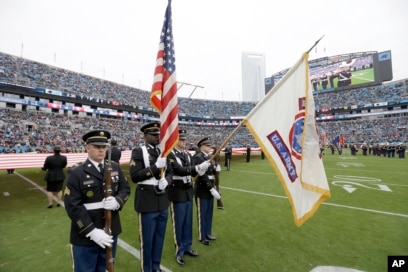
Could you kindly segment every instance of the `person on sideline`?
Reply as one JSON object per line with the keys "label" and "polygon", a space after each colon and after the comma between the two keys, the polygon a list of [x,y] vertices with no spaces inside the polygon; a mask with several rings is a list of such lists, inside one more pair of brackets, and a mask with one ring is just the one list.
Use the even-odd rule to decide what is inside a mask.
{"label": "person on sideline", "polygon": [[173,170],[173,179],[169,186],[168,192],[170,203],[170,208],[173,224],[173,231],[176,253],[176,262],[181,266],[185,265],[184,255],[186,254],[193,257],[199,256],[199,253],[192,249],[193,215],[193,195],[192,176],[195,176],[199,174],[203,175],[210,165],[210,162],[204,162],[196,166],[193,163],[193,156],[185,150],[186,146],[186,130],[179,130],[179,141],[168,157]]}
{"label": "person on sideline", "polygon": [[53,208],[53,202],[54,194],[55,192],[58,200],[56,206],[60,208],[62,197],[62,193],[63,183],[65,178],[64,169],[67,165],[67,157],[60,154],[62,148],[58,145],[53,147],[54,154],[46,157],[42,170],[47,172],[45,176],[45,180],[47,184],[47,194],[48,204],[47,208]]}
{"label": "person on sideline", "polygon": [[227,171],[231,171],[230,170],[232,155],[232,148],[231,144],[227,144],[227,145],[224,150],[225,156],[225,161],[224,165],[227,169]]}
{"label": "person on sideline", "polygon": [[[111,150],[110,148],[111,156],[111,160],[119,164],[120,164],[121,154],[122,153],[120,149],[117,146],[117,141],[113,139],[112,139],[110,143],[111,145]],[[105,159],[108,159],[109,151],[107,148]]]}
{"label": "person on sideline", "polygon": [[[212,160],[211,164],[203,175],[199,176],[198,177],[194,185],[195,198],[197,209],[198,231],[198,237],[200,242],[204,245],[210,245],[210,240],[216,240],[216,237],[212,236],[212,226],[214,202],[214,198],[221,199],[221,196],[215,188],[215,176],[216,168],[214,163]],[[199,141],[197,145],[199,149],[198,153],[195,154],[193,158],[195,165],[200,165],[210,159],[213,145],[210,137],[205,137]]]}
{"label": "person on sideline", "polygon": [[141,127],[146,145],[145,146],[137,147],[132,150],[131,159],[129,166],[130,175],[133,182],[137,183],[135,197],[134,208],[138,215],[139,233],[141,260],[141,267],[143,272],[160,271],[160,266],[168,216],[169,199],[166,188],[172,179],[172,174],[171,165],[167,163],[167,157],[160,157],[161,151],[159,150],[160,136],[160,123],[149,123]]}
{"label": "person on sideline", "polygon": [[[110,136],[109,131],[99,130],[87,132],[83,137],[87,147],[85,147],[89,158],[84,162],[69,170],[67,177],[67,183],[64,194],[64,202],[67,213],[71,221],[70,242],[72,245],[72,256],[74,272],[105,272],[106,268],[106,247],[112,247],[113,259],[116,255],[117,237],[122,231],[119,213],[130,196],[130,187],[127,180],[120,167],[116,162],[111,161],[111,168],[112,196],[105,197],[104,192],[107,163],[104,159]],[[111,235],[104,232],[105,221],[105,210],[111,210]]]}
{"label": "person on sideline", "polygon": [[249,144],[247,144],[246,149],[246,161],[247,163],[250,162],[251,152],[251,145]]}

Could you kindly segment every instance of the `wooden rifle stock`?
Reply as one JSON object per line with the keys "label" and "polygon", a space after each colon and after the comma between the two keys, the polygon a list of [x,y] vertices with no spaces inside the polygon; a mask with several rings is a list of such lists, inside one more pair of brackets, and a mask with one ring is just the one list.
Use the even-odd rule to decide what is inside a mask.
{"label": "wooden rifle stock", "polygon": [[[108,160],[106,169],[105,174],[105,198],[112,196],[112,186],[111,175],[112,171],[111,158],[111,150],[109,146],[108,155]],[[112,250],[112,246],[110,247],[106,247],[106,271],[110,272],[114,272],[114,259]],[[104,230],[108,235],[112,235],[111,232],[112,215],[112,211],[110,210],[105,209],[104,213],[105,221]]]}

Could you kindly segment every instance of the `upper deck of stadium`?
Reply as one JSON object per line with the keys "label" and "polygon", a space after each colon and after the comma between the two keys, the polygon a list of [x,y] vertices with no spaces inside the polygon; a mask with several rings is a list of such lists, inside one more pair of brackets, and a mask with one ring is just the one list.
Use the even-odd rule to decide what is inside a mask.
{"label": "upper deck of stadium", "polygon": [[[25,132],[15,126],[25,127],[29,121],[31,127],[41,127],[44,135],[44,129],[48,130],[47,143],[53,145],[53,139],[62,139],[72,145],[82,145],[81,141],[70,140],[74,135],[58,132],[58,128],[79,134],[87,129],[94,128],[113,127],[118,137],[124,138],[127,148],[139,144],[140,138],[137,134],[140,123],[157,118],[157,114],[149,104],[150,92],[44,64],[0,52],[0,109],[0,124],[4,143],[4,135],[8,135],[7,140],[10,140],[10,133],[21,137],[7,146],[23,141]],[[371,141],[375,142],[390,141],[407,141],[408,113],[408,78],[380,85],[347,90],[318,93],[314,95],[320,132],[329,140],[337,135],[342,134],[352,142]],[[189,126],[192,143],[204,134],[214,135],[217,142],[222,142],[239,122],[239,118],[247,115],[256,104],[255,102],[245,102],[193,99],[179,97],[179,115],[182,126]],[[248,143],[255,145],[247,130],[243,128],[232,141],[237,146],[243,146]],[[86,112],[75,112],[76,108],[86,108]],[[36,142],[41,136],[37,135],[33,141]],[[13,111],[13,108],[24,112]]]}

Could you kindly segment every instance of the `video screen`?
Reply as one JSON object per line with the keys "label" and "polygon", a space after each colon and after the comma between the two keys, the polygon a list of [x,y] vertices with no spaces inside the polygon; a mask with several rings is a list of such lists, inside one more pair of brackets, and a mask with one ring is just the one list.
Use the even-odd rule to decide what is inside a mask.
{"label": "video screen", "polygon": [[[378,85],[382,83],[382,77],[380,74],[380,68],[377,53],[378,52],[373,51],[369,52],[355,53],[322,58],[309,61],[310,81],[311,81],[314,93],[354,88],[358,87]],[[286,69],[271,76],[271,82],[265,90],[267,92],[282,79],[289,69]]]}
{"label": "video screen", "polygon": [[347,88],[355,85],[359,85],[376,82],[374,72],[373,55],[369,55],[363,57],[350,59],[350,60],[343,61],[321,66],[310,68],[310,78],[314,92],[329,90],[333,90],[337,88]]}

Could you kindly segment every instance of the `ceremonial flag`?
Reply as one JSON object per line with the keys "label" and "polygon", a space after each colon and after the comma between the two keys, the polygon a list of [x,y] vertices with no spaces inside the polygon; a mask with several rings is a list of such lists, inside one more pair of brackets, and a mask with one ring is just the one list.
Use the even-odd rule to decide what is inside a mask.
{"label": "ceremonial flag", "polygon": [[161,30],[159,49],[157,55],[156,64],[152,89],[150,96],[150,104],[159,112],[161,125],[160,131],[161,151],[162,151],[161,156],[166,157],[171,151],[178,141],[178,110],[177,87],[175,57],[174,44],[172,28],[172,23],[171,0],[169,0],[165,15],[162,31]]}
{"label": "ceremonial flag", "polygon": [[301,59],[289,70],[285,76],[246,117],[243,121],[265,154],[277,174],[291,205],[296,226],[301,225],[314,214],[322,202],[330,196],[330,192],[320,152],[318,131],[316,126],[314,101],[309,77],[308,60],[308,53],[304,53]]}

